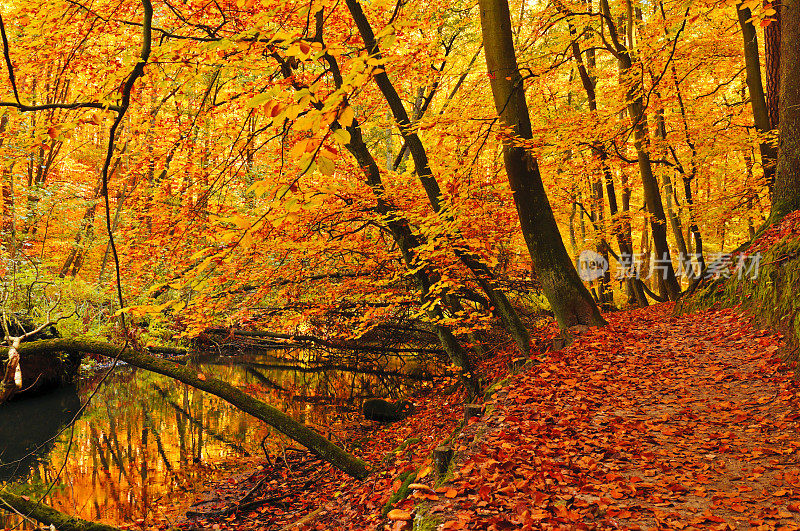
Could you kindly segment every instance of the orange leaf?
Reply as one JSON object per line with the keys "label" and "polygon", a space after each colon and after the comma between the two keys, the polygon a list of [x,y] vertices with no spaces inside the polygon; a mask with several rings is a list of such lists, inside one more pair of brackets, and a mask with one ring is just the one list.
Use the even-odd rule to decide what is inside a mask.
{"label": "orange leaf", "polygon": [[387,515],[390,520],[395,520],[395,521],[399,520],[406,521],[411,520],[412,516],[410,512],[405,510],[399,509],[394,509],[390,511]]}

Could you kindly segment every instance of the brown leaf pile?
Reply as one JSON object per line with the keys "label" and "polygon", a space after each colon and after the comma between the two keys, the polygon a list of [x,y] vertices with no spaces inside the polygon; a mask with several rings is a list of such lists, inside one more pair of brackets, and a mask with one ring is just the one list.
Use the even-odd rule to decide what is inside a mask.
{"label": "brown leaf pile", "polygon": [[[488,413],[468,426],[454,442],[457,455],[452,479],[438,486],[430,469],[430,453],[455,427],[462,414],[459,397],[428,397],[414,416],[390,427],[359,427],[373,438],[363,445],[363,457],[376,464],[376,472],[363,482],[353,481],[320,463],[316,482],[273,509],[268,507],[202,527],[239,529],[275,529],[292,522],[303,522],[293,529],[410,529],[414,517],[436,518],[439,529],[515,530],[520,529],[800,529],[800,412],[796,386],[776,355],[781,337],[755,329],[734,310],[711,311],[674,318],[670,304],[610,315],[608,328],[587,330],[569,348],[541,355],[539,361],[507,382],[490,400]],[[414,487],[386,518],[380,512],[408,472],[415,472]],[[505,371],[510,358],[500,356],[484,369],[497,373]],[[387,451],[414,436],[404,449],[381,462]]]}

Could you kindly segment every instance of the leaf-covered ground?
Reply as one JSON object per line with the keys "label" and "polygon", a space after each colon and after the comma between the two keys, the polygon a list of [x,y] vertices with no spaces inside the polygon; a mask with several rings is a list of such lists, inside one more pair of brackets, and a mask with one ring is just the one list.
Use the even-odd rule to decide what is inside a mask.
{"label": "leaf-covered ground", "polygon": [[[248,505],[222,518],[196,518],[190,526],[241,529],[277,529],[297,521],[293,529],[410,529],[408,518],[438,523],[438,529],[750,529],[800,529],[800,417],[796,383],[777,357],[781,337],[754,328],[733,309],[674,317],[671,304],[653,307],[608,315],[609,327],[585,331],[569,348],[546,353],[496,390],[487,404],[487,414],[471,423],[452,441],[457,453],[448,480],[437,485],[430,463],[431,451],[455,431],[463,412],[456,396],[424,398],[420,413],[392,427],[350,426],[351,441],[363,437],[363,457],[376,464],[377,472],[363,482],[348,479],[323,464],[272,463],[233,488],[244,495],[261,480],[260,491],[250,493],[251,500],[272,498],[274,502]],[[386,503],[404,482],[412,486],[407,497],[388,508]],[[301,487],[293,497],[280,497],[282,481],[293,481]],[[502,371],[508,359],[500,357],[487,370]],[[405,447],[386,458],[382,457],[405,440]],[[393,520],[382,515],[391,507]]]}

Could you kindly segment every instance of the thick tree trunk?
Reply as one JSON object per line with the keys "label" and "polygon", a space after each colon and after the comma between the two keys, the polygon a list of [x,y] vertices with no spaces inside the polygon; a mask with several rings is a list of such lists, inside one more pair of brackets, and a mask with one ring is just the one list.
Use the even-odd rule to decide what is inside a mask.
{"label": "thick tree trunk", "polygon": [[792,211],[800,209],[800,74],[800,11],[800,0],[783,0],[781,12],[781,66],[780,116],[779,151],[775,185],[773,191],[773,201],[770,218],[773,223]]}
{"label": "thick tree trunk", "polygon": [[776,169],[777,152],[773,144],[763,139],[772,128],[770,121],[762,82],[760,64],[760,56],[756,31],[752,23],[747,21],[751,18],[751,11],[747,8],[738,9],[741,5],[737,7],[737,14],[742,33],[744,44],[744,55],[746,71],[746,80],[756,129],[761,137],[760,142],[760,150],[765,180],[772,190],[774,182]]}
{"label": "thick tree trunk", "polygon": [[597,306],[579,277],[565,248],[544,188],[536,159],[519,141],[533,138],[522,79],[517,65],[512,35],[509,8],[506,0],[480,0],[481,21],[487,66],[496,109],[503,125],[514,131],[514,136],[505,136],[503,142],[504,161],[523,233],[538,279],[562,329],[578,324],[601,325],[605,324]]}
{"label": "thick tree trunk", "polygon": [[120,531],[119,528],[104,524],[89,521],[67,515],[30,498],[16,495],[3,488],[0,492],[0,510],[5,504],[17,512],[60,531]]}
{"label": "thick tree trunk", "polygon": [[[20,344],[18,350],[21,358],[35,352],[58,351],[78,351],[97,354],[113,359],[119,359],[133,366],[168,376],[201,390],[211,393],[227,401],[247,413],[265,422],[285,435],[303,445],[317,455],[353,477],[364,478],[369,473],[365,463],[349,454],[317,433],[275,408],[246,394],[239,389],[223,381],[199,373],[195,370],[178,365],[173,362],[119,347],[112,344],[88,339],[54,339]],[[8,355],[8,348],[0,349],[0,359],[5,359]]]}

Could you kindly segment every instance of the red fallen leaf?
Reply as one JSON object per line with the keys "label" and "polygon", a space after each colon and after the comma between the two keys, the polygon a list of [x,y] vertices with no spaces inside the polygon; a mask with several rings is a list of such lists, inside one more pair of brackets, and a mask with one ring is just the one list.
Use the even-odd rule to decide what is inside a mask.
{"label": "red fallen leaf", "polygon": [[202,373],[197,373],[197,377],[199,380],[204,381],[206,380],[206,376]]}
{"label": "red fallen leaf", "polygon": [[462,529],[465,527],[466,523],[462,521],[458,520],[451,520],[442,525],[442,530],[453,530]]}
{"label": "red fallen leaf", "polygon": [[668,485],[668,489],[672,491],[672,492],[676,492],[685,493],[689,491],[689,489],[681,484],[676,483],[672,483]]}
{"label": "red fallen leaf", "polygon": [[800,512],[800,504],[799,504],[793,503],[795,504],[788,504],[787,507],[790,511],[796,512]]}
{"label": "red fallen leaf", "polygon": [[419,483],[412,483],[407,487],[411,490],[421,490],[432,493],[434,492],[433,488],[427,485]]}
{"label": "red fallen leaf", "polygon": [[455,488],[448,488],[445,492],[445,494],[444,494],[446,498],[454,498],[457,496],[458,492]]}

